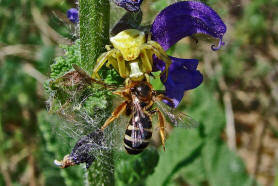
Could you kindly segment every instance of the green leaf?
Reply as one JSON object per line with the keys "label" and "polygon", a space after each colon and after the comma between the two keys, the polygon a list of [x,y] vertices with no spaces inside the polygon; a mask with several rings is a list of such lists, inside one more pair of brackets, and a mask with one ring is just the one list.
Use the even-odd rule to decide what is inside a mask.
{"label": "green leaf", "polygon": [[175,174],[177,172],[183,167],[191,163],[196,157],[200,156],[202,144],[202,139],[197,129],[188,130],[181,128],[176,128],[171,132],[171,136],[167,139],[166,144],[166,151],[160,150],[160,159],[158,165],[155,170],[155,173],[149,177],[148,177],[147,181],[147,185],[167,185],[171,179]]}
{"label": "green leaf", "polygon": [[205,182],[206,184],[206,173],[204,169],[203,160],[200,155],[198,157],[191,162],[191,163],[184,167],[173,177],[173,181],[184,185],[186,184],[193,185],[204,185]]}
{"label": "green leaf", "polygon": [[154,168],[155,168],[158,162],[159,156],[157,150],[150,148],[143,151],[143,152],[138,155],[130,155],[125,152],[121,152],[119,155],[119,160],[115,162],[115,177],[118,182],[117,185],[129,185],[142,184],[146,178],[148,176],[154,172]]}
{"label": "green leaf", "polygon": [[201,134],[205,136],[208,138],[213,138],[215,139],[219,137],[225,126],[225,115],[223,110],[215,98],[213,94],[213,90],[208,86],[203,84],[194,91],[191,98],[191,103],[188,105],[190,105],[188,109],[190,112],[189,114],[196,120],[200,123],[199,129],[200,129],[203,134]]}
{"label": "green leaf", "polygon": [[76,64],[79,66],[81,66],[81,62],[80,45],[80,40],[76,40],[74,44],[70,46],[61,46],[64,50],[65,52],[64,56],[60,56],[55,59],[55,63],[50,66],[51,72],[49,77],[57,79],[56,78],[60,77],[72,69],[72,64]]}
{"label": "green leaf", "polygon": [[202,155],[205,169],[208,179],[209,185],[214,186],[247,186],[251,185],[253,181],[248,175],[245,167],[243,162],[234,152],[230,151],[225,143],[221,140],[210,140],[206,142],[206,143],[202,151]]}

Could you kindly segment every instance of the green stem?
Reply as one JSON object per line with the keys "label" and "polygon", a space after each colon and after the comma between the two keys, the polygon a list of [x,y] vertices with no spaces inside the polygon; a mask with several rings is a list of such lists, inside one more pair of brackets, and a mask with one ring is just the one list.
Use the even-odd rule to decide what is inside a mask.
{"label": "green stem", "polygon": [[[80,39],[81,55],[82,67],[92,74],[93,67],[99,55],[105,51],[105,45],[109,43],[109,27],[110,9],[109,0],[80,0]],[[106,153],[103,157],[96,160],[91,167],[88,172],[88,181],[89,185],[114,185],[113,160],[113,153]],[[112,111],[109,107],[104,111],[108,112],[103,114],[107,115]],[[107,101],[111,98],[107,97]]]}
{"label": "green stem", "polygon": [[81,51],[81,60],[84,68],[91,74],[94,65],[99,55],[105,51],[105,45],[109,43],[109,27],[110,9],[109,0],[80,0],[80,29]]}

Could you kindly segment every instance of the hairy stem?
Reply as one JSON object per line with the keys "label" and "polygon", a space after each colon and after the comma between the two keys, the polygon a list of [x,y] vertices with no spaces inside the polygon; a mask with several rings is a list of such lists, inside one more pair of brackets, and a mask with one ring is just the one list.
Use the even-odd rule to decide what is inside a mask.
{"label": "hairy stem", "polygon": [[81,50],[81,58],[83,66],[90,74],[97,59],[101,53],[105,51],[105,46],[109,41],[109,25],[110,9],[109,0],[80,0],[80,28]]}
{"label": "hairy stem", "polygon": [[[105,51],[105,46],[109,41],[109,25],[110,9],[109,0],[80,0],[80,36],[81,44],[80,42],[81,51],[81,55],[82,67],[92,74],[93,67],[97,59],[101,53]],[[110,152],[108,152],[101,157],[96,160],[88,171],[87,182],[90,185],[114,185],[113,162],[113,154]],[[111,113],[111,109],[107,108],[103,114],[108,115],[108,113]],[[111,98],[107,97],[107,101]]]}

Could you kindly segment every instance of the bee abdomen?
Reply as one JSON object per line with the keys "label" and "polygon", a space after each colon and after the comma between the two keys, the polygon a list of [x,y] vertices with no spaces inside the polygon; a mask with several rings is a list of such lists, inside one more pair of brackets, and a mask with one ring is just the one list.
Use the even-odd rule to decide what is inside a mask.
{"label": "bee abdomen", "polygon": [[[149,117],[137,120],[131,120],[129,125],[127,129],[126,130],[124,139],[125,147],[126,151],[130,154],[138,154],[144,150],[148,145],[152,136],[152,125]],[[138,126],[138,122],[142,122],[141,125],[144,128],[140,129],[134,126]],[[132,122],[136,121],[136,123],[134,123]]]}

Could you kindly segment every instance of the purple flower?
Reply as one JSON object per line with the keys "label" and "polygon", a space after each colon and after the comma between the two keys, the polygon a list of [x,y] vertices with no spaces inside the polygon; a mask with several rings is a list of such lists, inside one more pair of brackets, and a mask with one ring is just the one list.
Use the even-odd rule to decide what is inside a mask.
{"label": "purple flower", "polygon": [[127,10],[131,12],[139,11],[140,10],[140,6],[143,0],[113,0],[115,4],[121,7],[126,9]]}
{"label": "purple flower", "polygon": [[79,14],[77,9],[76,8],[72,8],[68,10],[67,13],[67,18],[73,23],[77,23],[79,20],[79,15],[77,14]]}
{"label": "purple flower", "polygon": [[[157,42],[166,50],[183,38],[198,33],[207,34],[219,39],[219,45],[216,47],[212,44],[212,50],[217,50],[223,45],[222,38],[226,31],[226,26],[215,11],[201,2],[191,1],[181,1],[173,4],[167,7],[158,14],[151,27],[152,39]],[[182,59],[169,56],[173,63],[170,65],[167,79],[165,82],[165,75],[161,77],[161,79],[165,86],[166,91],[165,95],[174,100],[174,107],[176,107],[182,99],[185,91],[191,89],[198,87],[201,83],[203,79],[202,74],[197,70],[198,60],[194,59]],[[154,56],[154,66],[153,71],[159,70],[163,71],[165,67],[165,63]],[[165,100],[165,104],[172,105]]]}

